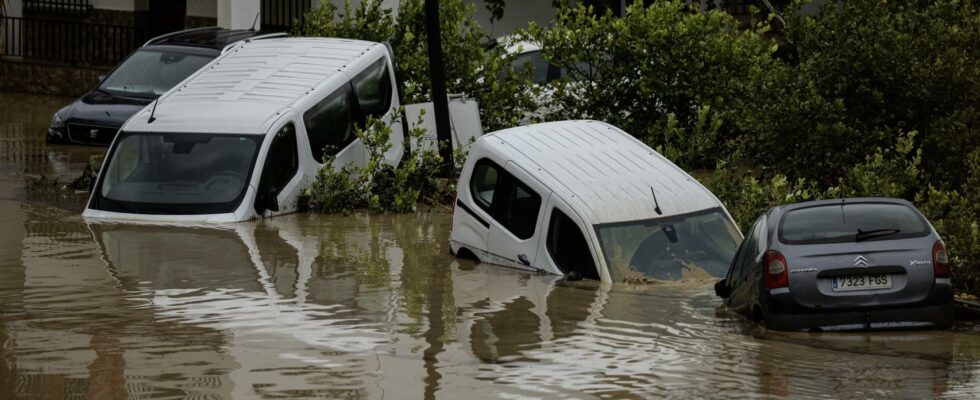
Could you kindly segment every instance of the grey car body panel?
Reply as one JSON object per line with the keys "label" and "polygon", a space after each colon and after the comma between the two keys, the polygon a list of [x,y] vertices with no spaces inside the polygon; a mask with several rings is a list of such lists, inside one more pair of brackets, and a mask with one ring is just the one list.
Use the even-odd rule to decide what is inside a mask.
{"label": "grey car body panel", "polygon": [[[928,221],[923,217],[928,232],[919,237],[892,239],[887,237],[859,242],[812,244],[793,244],[781,242],[778,234],[779,224],[787,212],[803,208],[838,204],[877,203],[900,204],[916,209],[908,201],[886,198],[850,198],[807,202],[773,208],[761,217],[746,236],[726,279],[730,293],[725,302],[732,310],[755,321],[763,316],[771,329],[792,330],[846,326],[874,328],[875,322],[882,326],[920,326],[924,325],[943,326],[951,323],[952,291],[948,279],[935,279],[932,262],[932,247],[941,238]],[[891,274],[893,286],[889,289],[860,290],[833,292],[831,278],[848,275],[883,274]],[[764,253],[769,250],[779,251],[787,259],[788,289],[768,290],[765,286],[763,273]],[[733,273],[745,247],[753,239],[761,241],[760,250],[751,263],[751,271],[740,277]],[[754,239],[755,228],[761,235]],[[906,312],[894,312],[902,308]]]}

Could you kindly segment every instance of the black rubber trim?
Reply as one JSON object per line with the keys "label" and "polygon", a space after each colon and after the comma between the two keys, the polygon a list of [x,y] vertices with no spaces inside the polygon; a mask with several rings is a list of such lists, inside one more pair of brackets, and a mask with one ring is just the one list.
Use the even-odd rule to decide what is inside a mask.
{"label": "black rubber trim", "polygon": [[817,275],[817,279],[826,278],[861,275],[880,274],[906,274],[907,272],[905,268],[898,266],[874,266],[872,267],[853,267],[836,269],[820,271]]}
{"label": "black rubber trim", "polygon": [[474,218],[482,225],[487,228],[491,225],[485,220],[476,214],[472,209],[467,206],[461,201],[457,199],[456,205],[469,214]]}

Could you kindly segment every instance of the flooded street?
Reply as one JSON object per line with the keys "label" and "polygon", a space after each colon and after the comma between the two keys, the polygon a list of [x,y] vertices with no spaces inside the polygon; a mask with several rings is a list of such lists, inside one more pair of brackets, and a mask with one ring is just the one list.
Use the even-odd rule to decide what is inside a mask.
{"label": "flooded street", "polygon": [[[0,92],[0,399],[313,398],[430,398],[471,399],[707,397],[970,398],[980,397],[980,325],[962,322],[949,331],[791,334],[764,332],[721,310],[709,282],[633,286],[564,281],[558,276],[536,275],[450,257],[448,243],[451,215],[441,212],[400,215],[331,216],[300,214],[222,226],[183,226],[88,223],[79,216],[87,196],[49,183],[53,177],[63,183],[77,177],[88,158],[104,149],[44,145],[43,132],[55,110],[71,100]],[[40,184],[26,183],[41,174],[47,178]]]}

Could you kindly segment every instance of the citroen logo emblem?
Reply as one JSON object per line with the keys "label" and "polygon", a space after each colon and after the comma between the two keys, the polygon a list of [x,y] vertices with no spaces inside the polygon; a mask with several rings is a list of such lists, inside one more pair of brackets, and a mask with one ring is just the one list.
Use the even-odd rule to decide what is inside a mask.
{"label": "citroen logo emblem", "polygon": [[859,267],[865,267],[869,266],[869,262],[868,261],[863,255],[860,255],[854,259],[854,266]]}
{"label": "citroen logo emblem", "polygon": [[91,129],[89,132],[90,139],[91,138],[95,139],[98,135],[98,129]]}

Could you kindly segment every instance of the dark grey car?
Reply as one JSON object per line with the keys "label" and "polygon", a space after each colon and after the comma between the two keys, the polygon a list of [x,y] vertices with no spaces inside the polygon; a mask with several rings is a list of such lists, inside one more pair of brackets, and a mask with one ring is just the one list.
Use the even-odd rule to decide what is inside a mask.
{"label": "dark grey car", "polygon": [[854,198],[806,202],[772,208],[759,218],[747,234],[733,261],[726,278],[716,284],[716,292],[731,309],[751,320],[777,330],[839,330],[917,327],[947,327],[953,322],[950,270],[944,244],[929,222],[908,201],[886,198]]}

